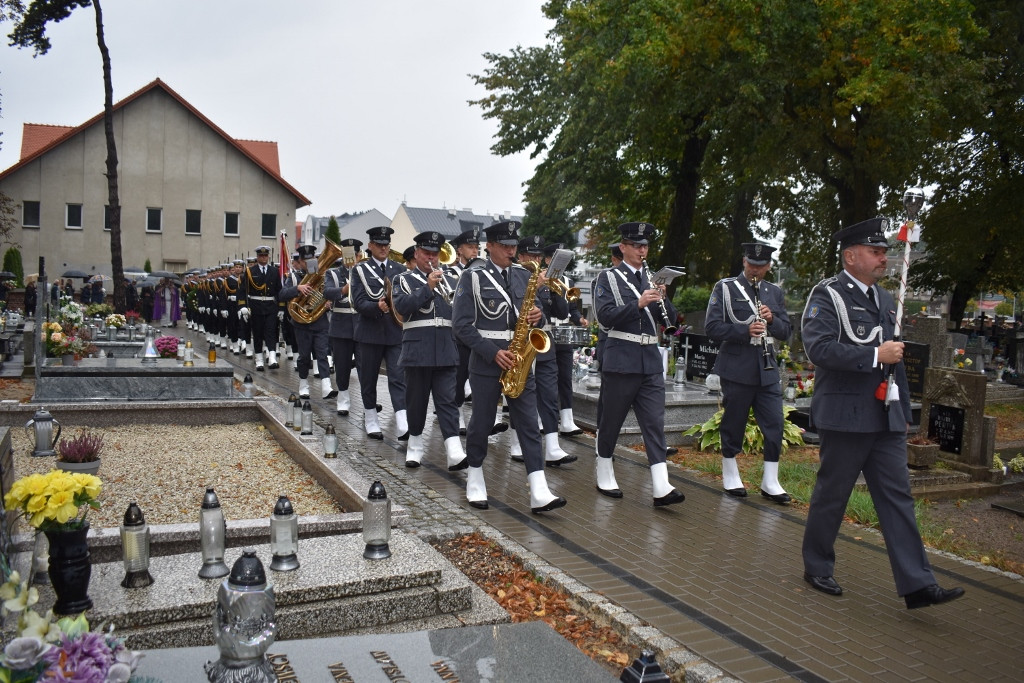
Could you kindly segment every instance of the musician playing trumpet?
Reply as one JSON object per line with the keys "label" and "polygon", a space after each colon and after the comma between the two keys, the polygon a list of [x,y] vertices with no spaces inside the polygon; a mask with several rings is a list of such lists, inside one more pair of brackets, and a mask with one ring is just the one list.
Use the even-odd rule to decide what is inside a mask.
{"label": "musician playing trumpet", "polygon": [[393,282],[392,303],[403,320],[403,339],[400,365],[404,369],[409,437],[407,444],[405,466],[413,468],[420,466],[425,447],[423,432],[428,413],[428,402],[432,395],[445,447],[448,469],[452,471],[465,469],[468,464],[459,436],[459,417],[455,399],[458,356],[452,331],[452,294],[455,285],[439,266],[439,253],[446,240],[440,233],[431,231],[416,235],[413,256],[415,268],[397,276]]}
{"label": "musician playing trumpet", "polygon": [[792,332],[781,288],[764,280],[770,268],[775,247],[757,242],[743,244],[743,274],[718,281],[712,292],[706,314],[705,328],[709,337],[721,345],[714,370],[720,377],[724,411],[721,426],[723,488],[728,495],[743,497],[747,495],[735,458],[742,450],[748,415],[751,408],[764,438],[763,472],[760,490],[762,496],[783,505],[791,500],[777,479],[784,423],[782,390],[777,360],[770,342],[771,338],[787,340]]}

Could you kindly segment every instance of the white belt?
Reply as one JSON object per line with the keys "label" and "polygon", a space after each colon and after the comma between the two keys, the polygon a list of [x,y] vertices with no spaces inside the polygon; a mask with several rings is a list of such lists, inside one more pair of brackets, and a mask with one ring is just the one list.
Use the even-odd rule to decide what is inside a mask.
{"label": "white belt", "polygon": [[405,322],[402,329],[407,330],[422,327],[451,327],[452,323],[450,320],[442,318],[433,318],[429,319],[425,319]]}
{"label": "white belt", "polygon": [[483,338],[488,339],[502,340],[511,341],[514,334],[514,330],[477,330]]}
{"label": "white belt", "polygon": [[340,308],[332,308],[333,313],[352,314],[356,314],[357,312],[356,310],[349,307],[343,307],[345,308],[338,307]]}
{"label": "white belt", "polygon": [[642,345],[651,345],[659,343],[658,336],[649,334],[637,334],[624,332],[616,330],[610,330],[607,334],[608,337],[624,340]]}
{"label": "white belt", "polygon": [[276,297],[256,296],[249,296],[248,298],[249,300],[264,301],[276,301]]}

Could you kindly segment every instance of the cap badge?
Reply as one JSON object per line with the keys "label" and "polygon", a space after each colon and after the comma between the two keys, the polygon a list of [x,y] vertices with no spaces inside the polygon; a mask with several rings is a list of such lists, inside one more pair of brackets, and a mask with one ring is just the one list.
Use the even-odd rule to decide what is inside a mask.
{"label": "cap badge", "polygon": [[440,238],[439,234],[435,232],[431,233],[431,239],[434,241],[438,241]]}
{"label": "cap badge", "polygon": [[762,246],[761,244],[757,244],[754,249],[755,256],[761,256],[762,250]]}
{"label": "cap badge", "polygon": [[638,227],[638,234],[642,236],[645,232],[646,228],[647,227],[645,223],[640,223]]}

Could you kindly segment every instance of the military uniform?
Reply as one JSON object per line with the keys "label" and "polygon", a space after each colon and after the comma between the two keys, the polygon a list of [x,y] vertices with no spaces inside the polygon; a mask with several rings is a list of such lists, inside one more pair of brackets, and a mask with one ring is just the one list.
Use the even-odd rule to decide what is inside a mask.
{"label": "military uniform", "polygon": [[[554,350],[557,367],[557,380],[559,415],[559,433],[564,436],[582,435],[583,431],[575,424],[573,414],[573,376],[576,347],[569,343],[559,343],[554,337],[555,346]],[[565,297],[552,292],[553,297],[565,302],[567,316],[551,318],[551,327],[570,325],[581,326],[584,319],[580,310],[578,301],[570,301]],[[549,261],[557,250],[564,248],[560,242],[546,246],[544,252]],[[575,281],[564,274],[559,278],[567,292],[575,286]]]}
{"label": "military uniform", "polygon": [[[456,373],[456,388],[455,401],[459,408],[460,434],[465,435],[465,424],[462,412],[462,406],[471,400],[471,394],[466,391],[468,384],[470,351],[469,347],[456,338],[455,342],[459,357]],[[451,244],[458,254],[461,245],[479,245],[480,228],[473,228],[463,232],[451,241]],[[468,265],[468,261],[463,261],[461,254],[455,262],[446,268],[446,272],[456,283]]]}
{"label": "military uniform", "polygon": [[[840,230],[832,237],[841,243],[845,271],[813,287],[802,316],[802,332],[805,351],[815,366],[815,388],[811,409],[811,421],[820,436],[820,463],[807,520],[802,551],[806,580],[817,590],[837,596],[843,592],[832,576],[835,564],[834,545],[852,489],[862,472],[877,511],[898,594],[905,597],[908,608],[941,603],[962,596],[963,589],[941,589],[936,581],[921,540],[914,513],[906,457],[906,431],[912,415],[902,353],[898,361],[883,368],[878,358],[896,331],[896,310],[891,294],[874,284],[876,277],[864,274],[860,260],[877,248],[889,248],[884,233],[887,221],[878,217]],[[890,394],[886,403],[886,373],[891,368],[899,395]]]}
{"label": "military uniform", "polygon": [[[469,461],[467,480],[467,499],[474,508],[487,509],[487,493],[482,468],[493,423],[491,407],[498,405],[502,394],[500,379],[503,372],[496,360],[500,350],[507,350],[514,335],[530,277],[529,270],[513,264],[501,269],[493,260],[511,258],[512,250],[507,248],[517,246],[519,223],[515,221],[502,221],[486,228],[488,246],[493,248],[489,259],[465,271],[459,280],[453,312],[453,325],[456,337],[471,349],[469,376],[475,407],[468,426],[466,450]],[[552,494],[547,487],[537,416],[535,379],[531,371],[518,398],[508,398],[509,409],[522,447],[530,488],[531,510],[536,513],[552,510],[565,505],[565,499]],[[527,309],[536,304],[535,299]]]}
{"label": "military uniform", "polygon": [[[359,344],[358,363],[364,414],[364,427],[371,438],[382,439],[377,413],[377,380],[382,360],[386,365],[389,392],[395,414],[397,437],[401,440],[408,439],[408,428],[404,377],[400,362],[403,329],[390,312],[384,313],[378,304],[385,295],[385,280],[391,280],[407,270],[406,266],[387,259],[381,262],[372,257],[355,265],[350,282],[350,299],[358,314],[355,325],[355,341]],[[379,226],[366,231],[370,240],[381,246],[390,245],[390,236],[394,231],[390,227]]]}
{"label": "military uniform", "polygon": [[[324,296],[332,302],[328,335],[335,367],[338,392],[336,411],[339,415],[348,415],[350,404],[349,388],[352,369],[357,366],[357,345],[354,339],[355,320],[357,313],[351,304],[350,293],[345,287],[350,287],[350,271],[339,258],[334,268],[327,272]],[[358,255],[363,243],[352,238],[340,241],[340,247],[352,247]]]}
{"label": "military uniform", "polygon": [[[337,392],[331,386],[330,371],[327,360],[328,346],[327,335],[329,323],[325,313],[310,323],[301,322],[292,318],[292,324],[298,350],[299,398],[308,398],[310,390],[308,380],[312,357],[319,366],[321,379],[321,397],[325,399],[335,396]],[[279,302],[286,303],[302,294],[298,287],[306,273],[293,271],[284,282],[278,296]],[[314,259],[315,249],[314,245],[302,245],[299,249],[300,256],[307,262]],[[314,260],[313,268],[317,267]]]}
{"label": "military uniform", "polygon": [[[441,281],[432,288],[429,282],[432,270],[422,270],[422,262],[414,269],[398,275],[393,282],[393,306],[403,318],[403,342],[400,363],[405,375],[409,431],[406,459],[406,467],[418,467],[424,451],[423,429],[426,423],[429,399],[432,395],[447,455],[448,470],[464,469],[468,464],[459,437],[458,407],[455,402],[455,383],[458,355],[452,333],[452,306],[441,290],[454,291],[455,284],[441,271]],[[437,254],[445,240],[438,232],[425,232],[415,236],[416,247],[426,253]]]}
{"label": "military uniform", "polygon": [[[787,503],[791,499],[778,482],[778,465],[781,453],[784,421],[780,372],[771,339],[787,340],[791,333],[791,325],[786,311],[783,291],[776,285],[760,279],[755,290],[748,277],[762,277],[771,261],[774,247],[759,243],[746,243],[744,247],[744,273],[721,280],[714,286],[706,312],[705,329],[709,338],[720,343],[720,349],[714,370],[721,380],[724,411],[721,423],[723,486],[728,494],[741,497],[747,496],[734,458],[742,451],[749,411],[753,408],[756,421],[764,437],[762,495],[779,503]],[[758,301],[770,310],[765,339],[750,334],[752,324],[761,320],[761,312],[754,304]]]}
{"label": "military uniform", "polygon": [[[282,283],[277,268],[269,263],[265,266],[258,263],[247,268],[241,279],[241,288],[244,295],[245,307],[240,310],[241,316],[249,318],[253,342],[254,358],[257,371],[263,371],[265,361],[268,368],[275,369],[279,367],[276,352],[278,336],[278,313],[281,309],[277,296],[280,292]],[[260,246],[256,250],[258,256],[269,255],[270,247]]]}
{"label": "military uniform", "polygon": [[[597,276],[594,296],[599,320],[607,330],[602,362],[601,412],[597,438],[597,490],[610,497],[619,498],[623,495],[615,482],[612,457],[619,432],[629,410],[633,409],[643,436],[647,457],[651,467],[654,506],[662,506],[681,502],[685,497],[668,483],[664,426],[665,402],[664,367],[659,347],[660,304],[655,300],[640,308],[639,303],[653,287],[646,274],[630,265],[629,261],[635,250],[622,249],[626,259],[619,266],[605,270]],[[646,246],[654,236],[654,227],[646,223],[627,223],[619,226],[623,245]],[[669,301],[664,301],[669,318],[673,322],[677,314]]]}

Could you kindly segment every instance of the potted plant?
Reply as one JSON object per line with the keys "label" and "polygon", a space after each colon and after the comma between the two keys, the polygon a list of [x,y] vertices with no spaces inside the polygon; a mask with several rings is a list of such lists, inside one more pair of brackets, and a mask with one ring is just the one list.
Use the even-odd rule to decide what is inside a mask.
{"label": "potted plant", "polygon": [[176,358],[179,341],[178,337],[168,336],[162,336],[155,339],[154,345],[161,358]]}
{"label": "potted plant", "polygon": [[87,537],[89,526],[86,516],[89,508],[99,509],[98,497],[103,484],[99,478],[89,474],[67,472],[56,469],[44,474],[30,474],[16,481],[4,498],[5,510],[17,510],[31,526],[43,532],[49,541],[50,553],[48,573],[57,598],[53,608],[55,614],[66,615],[80,613],[92,607],[92,602],[88,595],[88,585],[91,574],[90,558]]}
{"label": "potted plant", "polygon": [[927,468],[933,465],[937,462],[940,446],[937,440],[924,433],[919,432],[907,440],[907,453],[908,465],[910,468],[921,469]]}
{"label": "potted plant", "polygon": [[82,472],[94,475],[98,470],[100,465],[100,454],[103,444],[103,439],[102,435],[91,433],[83,428],[74,437],[61,439],[57,446],[57,455],[56,464],[59,469],[71,472]]}
{"label": "potted plant", "polygon": [[994,484],[1002,484],[1005,479],[1007,467],[998,454],[993,454],[993,461],[989,473],[989,481]]}

